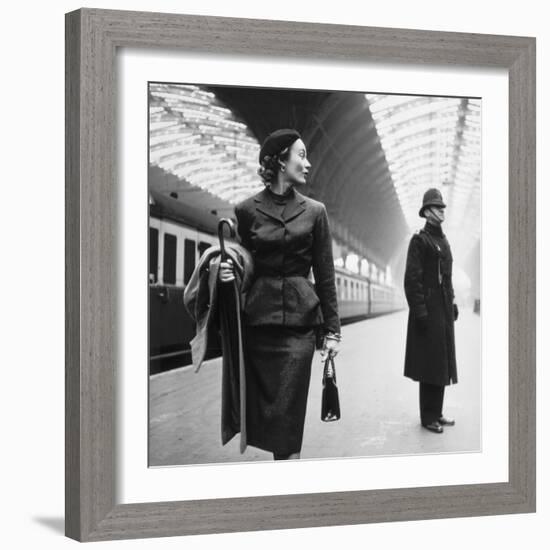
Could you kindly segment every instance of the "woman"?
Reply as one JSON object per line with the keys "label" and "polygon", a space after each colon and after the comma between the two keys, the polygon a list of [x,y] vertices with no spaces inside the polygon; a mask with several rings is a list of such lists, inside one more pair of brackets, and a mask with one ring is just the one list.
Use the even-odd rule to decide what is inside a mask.
{"label": "woman", "polygon": [[[241,243],[250,251],[254,261],[254,280],[246,298],[244,311],[247,389],[247,438],[249,444],[273,453],[275,459],[296,459],[300,457],[312,360],[315,348],[316,330],[321,329],[324,335],[324,352],[337,353],[340,339],[340,326],[337,308],[332,243],[326,210],[323,204],[297,192],[294,185],[305,184],[310,167],[305,146],[298,132],[291,129],[280,129],[270,134],[263,143],[259,154],[260,167],[258,172],[265,184],[264,190],[238,204],[235,209]],[[222,282],[232,281],[233,265],[229,261],[221,264],[219,277]],[[307,278],[312,268],[316,285]]]}

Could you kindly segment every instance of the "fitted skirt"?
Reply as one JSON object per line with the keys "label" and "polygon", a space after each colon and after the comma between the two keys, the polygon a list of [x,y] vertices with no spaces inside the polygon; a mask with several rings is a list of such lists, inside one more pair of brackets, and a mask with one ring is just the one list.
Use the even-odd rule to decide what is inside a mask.
{"label": "fitted skirt", "polygon": [[309,327],[268,326],[246,326],[245,331],[245,346],[247,433],[248,444],[273,453],[284,455],[301,452],[312,360],[315,348],[315,330]]}

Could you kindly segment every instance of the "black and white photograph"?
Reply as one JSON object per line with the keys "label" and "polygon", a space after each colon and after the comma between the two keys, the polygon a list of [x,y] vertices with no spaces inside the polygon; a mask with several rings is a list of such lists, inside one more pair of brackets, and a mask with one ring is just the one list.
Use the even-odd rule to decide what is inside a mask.
{"label": "black and white photograph", "polygon": [[302,1],[138,0],[30,2],[8,3],[3,12],[4,255],[3,366],[2,538],[5,549],[71,550],[79,543],[108,543],[108,550],[270,550],[341,549],[427,550],[428,543],[448,549],[540,550],[547,547],[550,521],[550,399],[550,339],[550,276],[549,155],[550,29],[544,3],[531,0],[512,5],[466,0],[453,4],[428,0],[367,3]]}
{"label": "black and white photograph", "polygon": [[148,208],[148,346],[149,352],[148,467],[246,462],[392,456],[481,452],[482,395],[480,254],[481,244],[481,98],[398,94],[388,90],[345,91],[248,87],[169,82],[148,82],[148,108]]}

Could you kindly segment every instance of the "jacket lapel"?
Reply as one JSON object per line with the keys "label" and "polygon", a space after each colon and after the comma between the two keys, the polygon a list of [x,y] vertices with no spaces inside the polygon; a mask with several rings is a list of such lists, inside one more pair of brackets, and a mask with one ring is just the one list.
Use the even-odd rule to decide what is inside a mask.
{"label": "jacket lapel", "polygon": [[263,190],[254,198],[257,210],[279,221],[285,223],[293,219],[305,211],[305,198],[295,190],[293,197],[285,209],[283,218],[278,212],[278,209],[275,204],[271,201],[267,190]]}
{"label": "jacket lapel", "polygon": [[261,212],[283,223],[284,223],[282,218],[276,210],[275,206],[269,198],[268,191],[265,189],[253,198],[256,204],[256,209]]}
{"label": "jacket lapel", "polygon": [[294,196],[291,202],[287,206],[284,213],[284,221],[287,222],[295,218],[305,211],[305,200],[303,196],[295,190]]}

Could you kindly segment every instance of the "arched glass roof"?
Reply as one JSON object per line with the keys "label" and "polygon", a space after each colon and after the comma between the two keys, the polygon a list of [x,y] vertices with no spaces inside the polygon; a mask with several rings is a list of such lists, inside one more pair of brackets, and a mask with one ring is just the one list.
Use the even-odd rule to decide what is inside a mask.
{"label": "arched glass roof", "polygon": [[480,99],[416,96],[366,94],[367,99],[405,218],[412,231],[424,224],[418,214],[424,192],[431,187],[439,188],[447,205],[444,231],[449,237],[454,250],[459,247],[464,255],[478,242],[480,234],[481,119],[481,103]]}
{"label": "arched glass roof", "polygon": [[476,99],[372,94],[318,93],[303,91],[222,88],[214,89],[191,85],[151,83],[149,87],[150,125],[150,163],[158,190],[179,196],[183,201],[206,210],[232,211],[227,207],[264,189],[257,172],[259,140],[275,127],[298,127],[308,145],[314,166],[310,193],[327,205],[341,239],[357,238],[369,257],[384,264],[395,252],[407,233],[406,224],[411,232],[422,226],[423,220],[417,216],[423,194],[429,187],[439,187],[448,206],[445,228],[455,252],[463,246],[465,255],[479,239],[480,225],[481,100]]}
{"label": "arched glass roof", "polygon": [[262,189],[263,185],[257,173],[259,144],[245,125],[210,92],[193,85],[179,85],[151,83],[149,88],[150,100],[150,163],[157,166],[194,186],[199,187],[231,203],[235,203]]}

